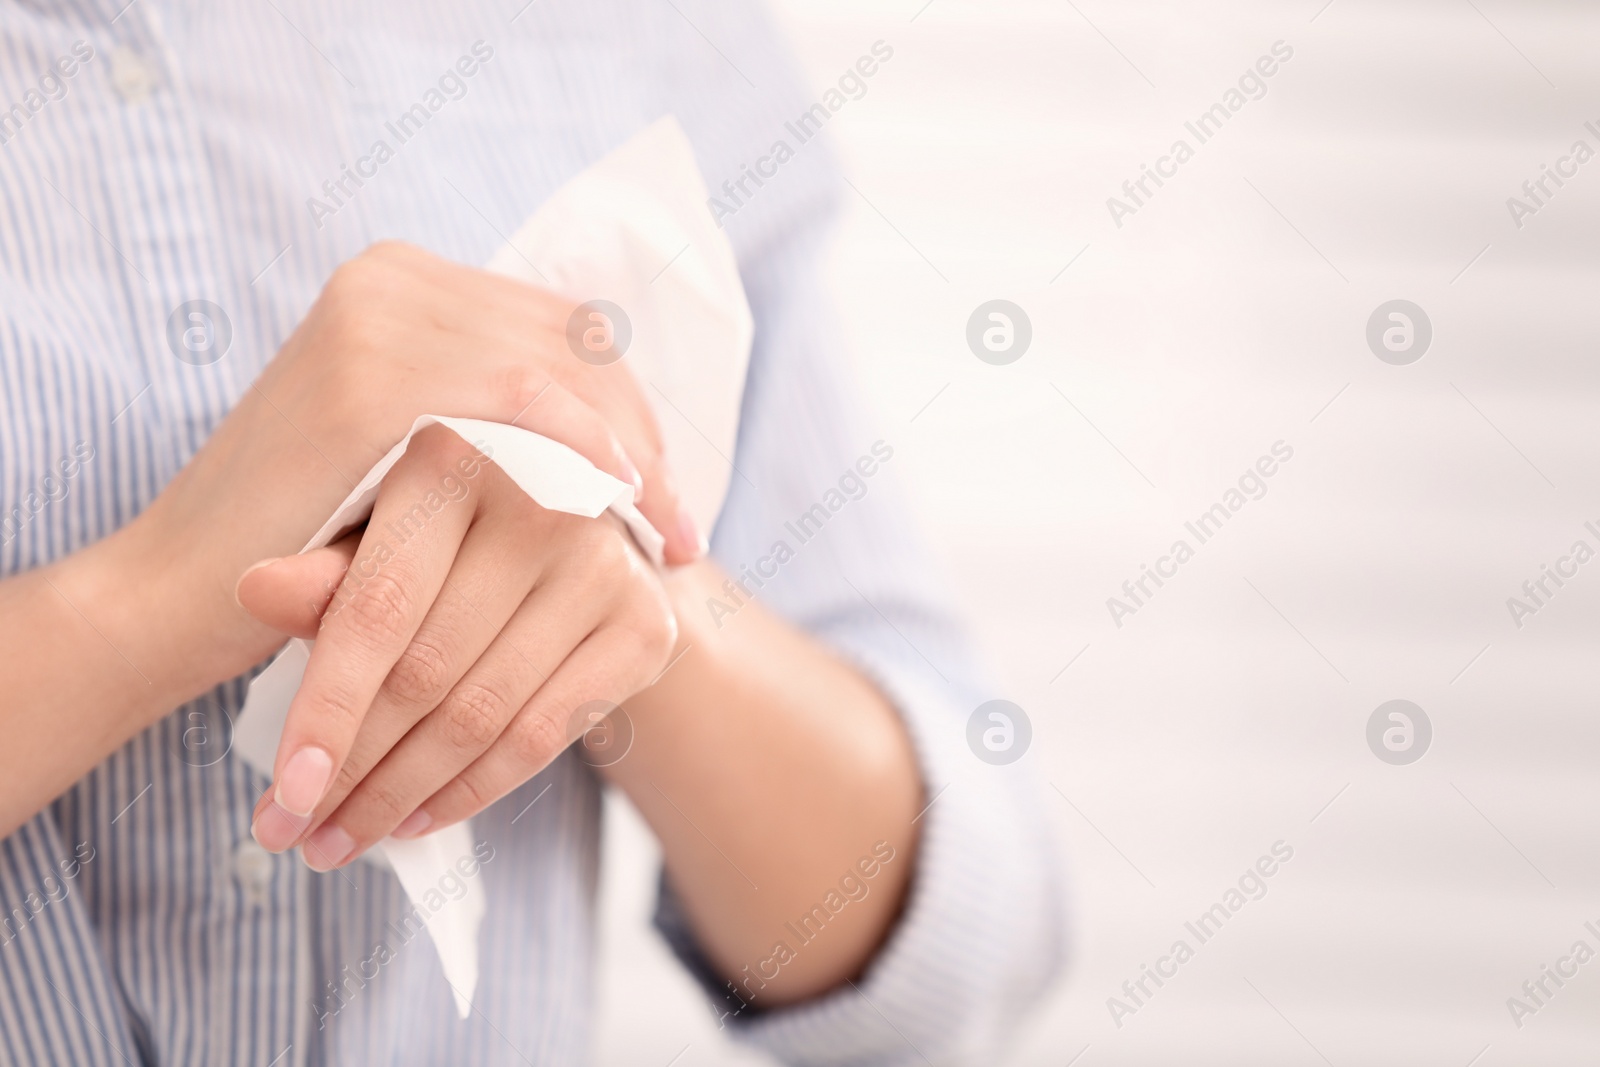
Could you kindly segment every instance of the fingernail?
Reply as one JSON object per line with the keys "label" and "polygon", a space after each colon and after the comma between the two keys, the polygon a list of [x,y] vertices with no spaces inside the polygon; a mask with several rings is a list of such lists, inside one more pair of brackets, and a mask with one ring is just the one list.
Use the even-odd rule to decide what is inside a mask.
{"label": "fingernail", "polygon": [[275,802],[291,814],[305,816],[311,815],[326,789],[331,778],[333,767],[331,756],[325,751],[314,746],[300,748],[288,761],[279,779],[274,797]]}
{"label": "fingernail", "polygon": [[432,824],[432,817],[425,811],[419,808],[410,815],[392,832],[391,836],[403,840],[410,839],[421,835]]}
{"label": "fingernail", "polygon": [[302,856],[308,867],[319,872],[329,871],[337,867],[350,857],[356,846],[355,840],[339,826],[329,823],[318,829],[306,842],[302,849]]}
{"label": "fingernail", "polygon": [[273,853],[285,851],[295,843],[310,823],[310,817],[292,815],[274,802],[267,805],[252,822],[251,829],[252,836],[264,848]]}
{"label": "fingernail", "polygon": [[680,505],[678,516],[678,528],[681,539],[686,544],[696,546],[698,556],[704,556],[707,552],[709,547],[705,538],[701,535],[693,518],[686,506]]}
{"label": "fingernail", "polygon": [[236,603],[242,604],[239,600],[238,590],[247,576],[255,572],[266,568],[280,561],[281,556],[262,560],[248,567],[241,575],[235,587],[234,592]]}

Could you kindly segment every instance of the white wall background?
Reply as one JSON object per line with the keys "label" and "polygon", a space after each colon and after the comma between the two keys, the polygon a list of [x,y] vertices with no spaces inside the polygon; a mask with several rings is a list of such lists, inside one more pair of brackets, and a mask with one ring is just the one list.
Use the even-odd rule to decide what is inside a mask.
{"label": "white wall background", "polygon": [[[1600,960],[1588,964],[1519,1029],[1505,1000],[1600,924],[1598,562],[1588,565],[1518,629],[1505,601],[1600,523],[1595,296],[1600,160],[1587,164],[1518,230],[1505,200],[1600,125],[1600,12],[1586,4],[1489,0],[1178,3],[1038,0],[782,0],[779,9],[819,90],[881,37],[896,55],[829,126],[856,185],[833,274],[868,389],[920,511],[1004,690],[1033,720],[1032,764],[1064,794],[1051,814],[1074,868],[1075,962],[1015,1044],[1009,1064],[1554,1065],[1592,1063],[1600,1042]],[[695,992],[645,926],[655,867],[648,837],[622,812],[608,841],[601,1062],[693,1067],[759,1062],[722,1042]],[[1280,439],[1295,458],[1134,617],[1115,627],[1104,603]],[[1105,1003],[1280,838],[1295,858],[1136,1015],[1115,1026]],[[1240,113],[1119,230],[1104,204],[1280,38],[1295,54]],[[995,296],[1018,302],[1033,320],[1033,348],[1007,368],[979,363],[963,341],[968,314]],[[1363,339],[1368,315],[1392,297],[1416,301],[1434,323],[1432,348],[1409,367],[1380,363]],[[1390,698],[1415,700],[1434,724],[1431,750],[1409,767],[1380,763],[1364,740],[1368,716]]]}

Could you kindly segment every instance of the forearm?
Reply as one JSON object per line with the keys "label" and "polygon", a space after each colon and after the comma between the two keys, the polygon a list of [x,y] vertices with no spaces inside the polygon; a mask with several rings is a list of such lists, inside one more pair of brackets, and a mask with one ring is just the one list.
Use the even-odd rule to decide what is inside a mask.
{"label": "forearm", "polygon": [[[181,565],[181,550],[161,553],[137,524],[61,560],[0,582],[0,693],[0,737],[0,838],[10,833],[138,732],[225,677],[265,654],[259,643],[274,640],[262,627],[228,656],[220,646],[212,599],[194,595],[196,567]],[[232,633],[249,632],[235,619]]]}
{"label": "forearm", "polygon": [[[680,657],[657,683],[625,704],[636,732],[631,751],[605,773],[632,798],[663,843],[668,874],[714,967],[740,985],[751,975],[762,974],[758,1005],[772,1006],[813,996],[857,975],[894,924],[914,866],[917,830],[912,821],[922,804],[922,787],[910,742],[894,709],[871,684],[822,646],[752,601],[717,628],[706,611],[706,597],[720,593],[724,575],[704,562],[675,572],[668,584],[681,621]],[[847,902],[810,941],[815,926],[795,926],[832,892]],[[866,888],[859,899],[846,898],[838,885],[847,872]],[[780,940],[794,953],[779,966],[771,961]],[[856,865],[866,856],[876,873],[866,879]]]}

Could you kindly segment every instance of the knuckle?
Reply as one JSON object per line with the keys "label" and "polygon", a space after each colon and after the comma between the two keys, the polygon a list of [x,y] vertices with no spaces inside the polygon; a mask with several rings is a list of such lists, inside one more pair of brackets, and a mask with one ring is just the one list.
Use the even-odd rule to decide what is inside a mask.
{"label": "knuckle", "polygon": [[648,655],[659,661],[664,661],[672,652],[678,641],[679,635],[678,621],[675,614],[669,610],[653,612],[650,628],[645,637]]}
{"label": "knuckle", "polygon": [[489,687],[476,683],[465,683],[453,691],[440,711],[440,725],[448,743],[459,749],[479,751],[488,747],[499,735],[510,714],[509,702],[500,694]]}
{"label": "knuckle", "polygon": [[384,256],[373,253],[371,248],[359,255],[345,261],[335,268],[324,288],[325,295],[341,304],[364,301],[383,292],[392,274],[392,268]]}
{"label": "knuckle", "polygon": [[339,346],[369,349],[394,339],[391,320],[411,313],[416,286],[407,284],[427,254],[415,246],[400,241],[386,240],[378,242],[334,269],[324,287],[320,302],[330,318]]}
{"label": "knuckle", "polygon": [[348,797],[361,783],[370,769],[359,765],[355,759],[346,757],[335,776],[334,782],[323,802],[325,804],[336,797]]}
{"label": "knuckle", "polygon": [[392,694],[407,702],[434,705],[447,693],[452,677],[450,658],[439,647],[426,641],[413,640],[390,671],[386,685]]}
{"label": "knuckle", "polygon": [[367,643],[380,647],[398,638],[402,633],[413,599],[396,567],[395,561],[391,560],[387,567],[365,582],[339,615],[349,629]]}
{"label": "knuckle", "polygon": [[663,595],[641,584],[641,591],[635,596],[626,613],[624,626],[633,644],[637,655],[649,662],[663,663],[676,645],[678,637],[677,619]]}
{"label": "knuckle", "polygon": [[376,241],[361,253],[358,259],[369,259],[397,263],[406,263],[413,262],[425,253],[417,246],[401,239],[387,238]]}
{"label": "knuckle", "polygon": [[348,679],[330,680],[320,691],[309,708],[308,720],[324,739],[321,743],[326,747],[326,739],[330,733],[336,736],[347,736],[358,727],[364,715],[365,708],[360,706],[350,689]]}
{"label": "knuckle", "polygon": [[473,814],[486,808],[499,798],[490,791],[486,777],[476,772],[462,774],[443,791],[447,794],[447,802],[453,810],[458,811],[465,815]]}
{"label": "knuckle", "polygon": [[500,400],[514,413],[522,415],[537,401],[545,397],[548,389],[557,388],[551,376],[546,369],[519,362],[502,368],[492,378],[493,388],[498,392]]}
{"label": "knuckle", "polygon": [[426,428],[413,437],[405,452],[408,465],[421,465],[431,473],[444,472],[453,469],[463,460],[474,454],[475,450],[455,432],[441,425],[434,425]]}
{"label": "knuckle", "polygon": [[360,811],[362,821],[369,823],[383,822],[387,825],[396,825],[413,811],[420,801],[406,796],[392,786],[380,780],[369,779],[346,801],[347,805]]}
{"label": "knuckle", "polygon": [[511,756],[525,768],[536,770],[541,768],[562,751],[568,743],[563,725],[543,714],[527,714],[519,717],[507,732]]}
{"label": "knuckle", "polygon": [[609,578],[620,578],[632,570],[633,560],[621,533],[608,522],[596,519],[583,521],[580,527],[580,550],[583,556],[596,571]]}

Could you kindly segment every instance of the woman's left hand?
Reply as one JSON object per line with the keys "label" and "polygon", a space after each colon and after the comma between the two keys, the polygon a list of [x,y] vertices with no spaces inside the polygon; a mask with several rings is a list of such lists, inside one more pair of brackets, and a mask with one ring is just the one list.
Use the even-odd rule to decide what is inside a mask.
{"label": "woman's left hand", "polygon": [[420,432],[383,484],[366,529],[327,548],[259,564],[239,581],[239,602],[256,617],[290,635],[317,638],[302,684],[292,703],[280,746],[277,782],[258,804],[251,829],[262,846],[278,852],[303,842],[306,862],[317,870],[336,869],[388,835],[411,838],[469,817],[539,772],[590,724],[572,722],[575,710],[593,700],[616,705],[649,684],[666,667],[677,640],[677,622],[657,573],[617,522],[549,511],[532,502],[500,469],[443,426]]}

